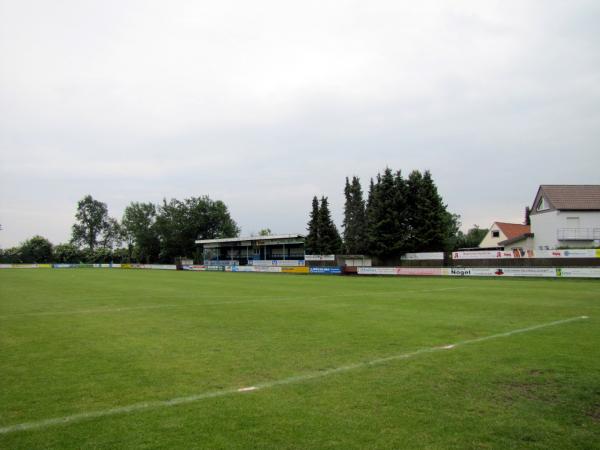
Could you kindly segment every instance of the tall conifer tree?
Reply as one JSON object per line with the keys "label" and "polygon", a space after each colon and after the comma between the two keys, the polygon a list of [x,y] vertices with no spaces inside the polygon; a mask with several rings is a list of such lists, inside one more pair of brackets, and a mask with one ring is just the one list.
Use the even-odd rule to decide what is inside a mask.
{"label": "tall conifer tree", "polygon": [[351,184],[346,177],[345,195],[346,199],[345,206],[344,231],[344,240],[345,252],[349,254],[361,254],[365,251],[367,238],[366,233],[366,220],[365,203],[359,178],[354,176]]}
{"label": "tall conifer tree", "polygon": [[396,209],[398,205],[398,197],[396,191],[397,183],[393,174],[390,168],[386,168],[383,175],[378,174],[376,183],[371,188],[367,220],[368,220],[368,235],[369,247],[372,253],[377,256],[385,257],[393,255],[398,250],[399,224],[400,222],[399,213]]}
{"label": "tall conifer tree", "polygon": [[422,204],[420,221],[418,233],[419,247],[418,251],[426,252],[431,251],[439,251],[444,249],[450,233],[450,218],[442,199],[433,180],[429,171],[425,171],[422,178],[422,195],[421,200]]}
{"label": "tall conifer tree", "polygon": [[318,232],[320,247],[320,254],[338,254],[341,252],[342,242],[338,231],[331,217],[329,209],[327,197],[321,197],[321,203],[318,212]]}
{"label": "tall conifer tree", "polygon": [[320,254],[319,224],[319,204],[318,200],[316,196],[314,196],[312,202],[312,210],[310,214],[310,218],[308,224],[308,233],[305,240],[305,250],[307,254]]}

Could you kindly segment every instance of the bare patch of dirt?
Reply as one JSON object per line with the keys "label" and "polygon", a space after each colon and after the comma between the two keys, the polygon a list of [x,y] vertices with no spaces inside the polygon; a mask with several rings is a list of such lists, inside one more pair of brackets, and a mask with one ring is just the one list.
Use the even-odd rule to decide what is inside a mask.
{"label": "bare patch of dirt", "polygon": [[600,422],[600,404],[596,404],[585,414],[589,417],[596,422]]}

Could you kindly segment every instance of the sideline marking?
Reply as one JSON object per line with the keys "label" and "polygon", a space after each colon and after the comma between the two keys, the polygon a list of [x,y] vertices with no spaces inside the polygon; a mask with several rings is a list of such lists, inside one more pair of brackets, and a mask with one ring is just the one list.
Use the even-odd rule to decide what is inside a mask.
{"label": "sideline marking", "polygon": [[6,434],[21,431],[39,429],[57,425],[79,422],[88,419],[92,419],[145,410],[191,403],[206,399],[225,396],[248,391],[263,389],[321,378],[336,374],[398,360],[407,359],[423,354],[437,352],[462,345],[466,345],[509,336],[586,319],[589,316],[579,316],[550,322],[473,339],[460,341],[444,346],[424,348],[410,352],[342,366],[317,372],[308,373],[277,380],[257,384],[247,387],[208,392],[185,397],[179,397],[168,400],[149,401],[103,410],[92,411],[38,421],[21,423],[0,428],[0,434]]}
{"label": "sideline marking", "polygon": [[259,389],[255,386],[249,386],[251,387],[246,387],[238,389],[237,391],[240,392],[246,392],[253,391]]}

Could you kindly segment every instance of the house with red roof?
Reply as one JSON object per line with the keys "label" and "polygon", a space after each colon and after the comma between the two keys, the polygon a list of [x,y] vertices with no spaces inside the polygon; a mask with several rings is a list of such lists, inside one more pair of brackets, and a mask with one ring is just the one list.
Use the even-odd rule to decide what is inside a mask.
{"label": "house with red roof", "polygon": [[530,226],[516,223],[498,222],[494,222],[490,227],[487,233],[479,245],[480,248],[492,248],[503,247],[502,242],[509,240],[511,240],[524,235],[530,234]]}

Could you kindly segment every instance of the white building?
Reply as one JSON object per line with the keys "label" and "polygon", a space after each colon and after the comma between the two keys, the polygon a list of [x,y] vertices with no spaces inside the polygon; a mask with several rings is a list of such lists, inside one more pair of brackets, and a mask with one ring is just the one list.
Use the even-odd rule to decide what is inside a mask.
{"label": "white building", "polygon": [[490,227],[487,233],[479,245],[479,248],[494,248],[503,247],[500,243],[507,240],[511,240],[522,235],[530,232],[530,227],[527,225],[502,222],[494,222]]}
{"label": "white building", "polygon": [[600,185],[540,185],[532,206],[530,215],[531,227],[531,232],[499,242],[507,251],[516,248],[524,249],[588,248],[600,246]]}

